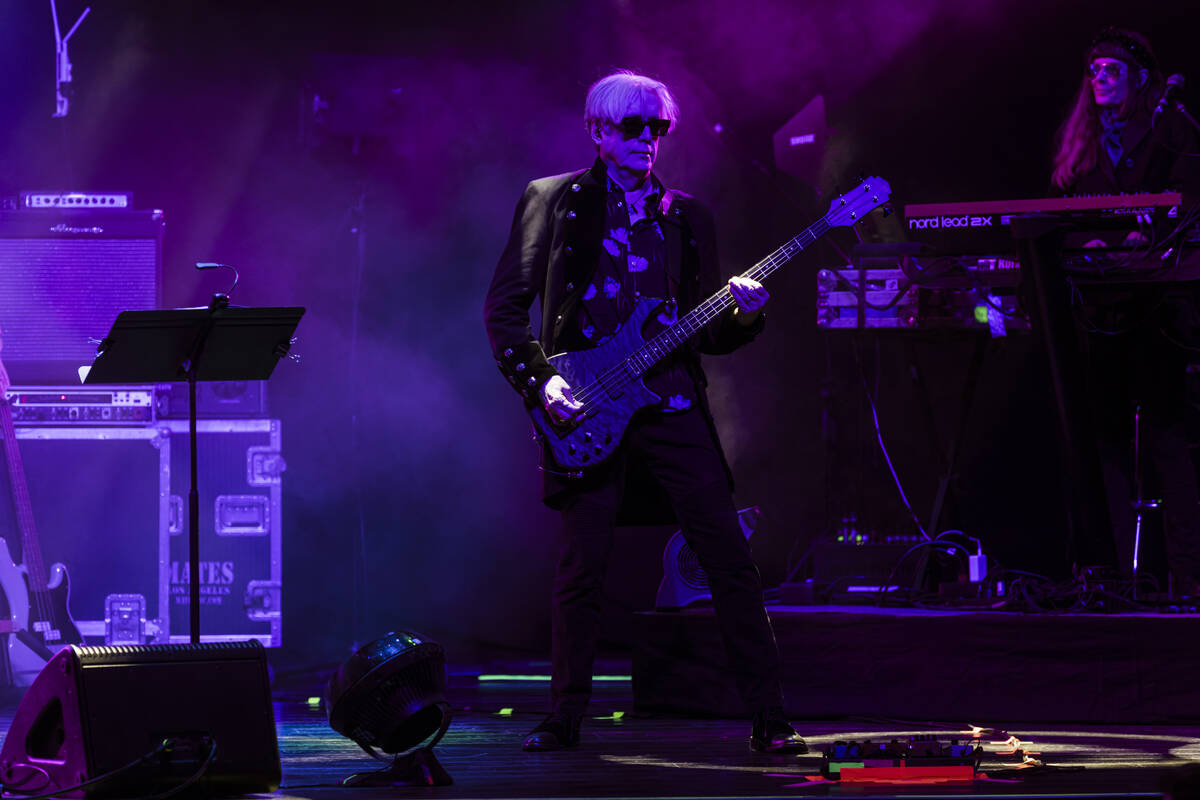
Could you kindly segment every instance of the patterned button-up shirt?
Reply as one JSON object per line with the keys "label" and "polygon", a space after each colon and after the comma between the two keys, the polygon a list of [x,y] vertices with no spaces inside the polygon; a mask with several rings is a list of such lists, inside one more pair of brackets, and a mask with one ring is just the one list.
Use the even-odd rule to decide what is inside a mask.
{"label": "patterned button-up shirt", "polygon": [[[644,332],[649,336],[676,320],[677,316],[666,261],[668,254],[662,229],[663,217],[661,205],[665,190],[652,175],[652,189],[644,198],[644,213],[634,224],[630,224],[630,212],[624,191],[609,177],[607,186],[605,231],[602,247],[591,282],[584,290],[582,306],[575,319],[583,339],[598,345],[608,340],[631,314],[636,302],[643,298],[667,300],[669,304],[651,318],[652,322]],[[647,386],[662,397],[661,409],[665,411],[681,411],[691,407],[695,400],[695,387],[677,353],[669,357],[650,371],[646,377]]]}

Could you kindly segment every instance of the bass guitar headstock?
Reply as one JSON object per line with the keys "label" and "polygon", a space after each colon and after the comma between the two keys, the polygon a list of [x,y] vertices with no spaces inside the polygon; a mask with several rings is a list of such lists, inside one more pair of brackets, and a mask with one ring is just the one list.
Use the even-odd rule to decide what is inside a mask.
{"label": "bass guitar headstock", "polygon": [[832,226],[850,226],[860,221],[867,213],[888,202],[891,192],[889,184],[881,177],[873,176],[864,179],[859,186],[835,199],[825,217],[826,222]]}

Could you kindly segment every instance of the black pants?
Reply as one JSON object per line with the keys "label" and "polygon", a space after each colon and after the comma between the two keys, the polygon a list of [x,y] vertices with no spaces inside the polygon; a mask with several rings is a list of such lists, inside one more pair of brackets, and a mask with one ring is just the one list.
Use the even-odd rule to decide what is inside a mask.
{"label": "black pants", "polygon": [[[695,409],[680,414],[648,416],[630,428],[619,459],[642,459],[668,495],[686,539],[707,574],[720,630],[740,694],[749,712],[782,705],[778,649],[763,603],[760,577],[740,527],[722,461],[701,410]],[[552,697],[554,711],[582,715],[590,697],[593,664],[600,621],[600,597],[607,568],[617,512],[621,504],[624,481],[623,461],[618,463],[609,480],[576,495],[562,511],[564,538],[554,581],[552,611],[553,660]]]}

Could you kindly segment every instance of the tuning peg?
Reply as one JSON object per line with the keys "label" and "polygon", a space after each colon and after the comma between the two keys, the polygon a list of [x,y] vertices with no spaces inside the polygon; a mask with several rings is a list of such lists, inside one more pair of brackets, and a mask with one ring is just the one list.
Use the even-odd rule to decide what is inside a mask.
{"label": "tuning peg", "polygon": [[894,213],[894,209],[886,206],[882,208],[882,216],[885,218],[889,216]]}
{"label": "tuning peg", "polygon": [[860,172],[857,176],[858,183],[861,184],[865,182],[866,178],[865,174]]}

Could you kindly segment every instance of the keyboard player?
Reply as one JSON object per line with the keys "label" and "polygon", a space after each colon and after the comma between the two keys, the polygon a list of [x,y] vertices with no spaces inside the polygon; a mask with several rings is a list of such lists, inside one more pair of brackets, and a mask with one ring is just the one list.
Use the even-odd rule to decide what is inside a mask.
{"label": "keyboard player", "polygon": [[[1165,302],[1161,295],[1140,305],[1136,302],[1103,311],[1104,329],[1088,332],[1083,346],[1088,402],[1096,432],[1119,563],[1128,571],[1133,557],[1134,512],[1131,506],[1133,411],[1141,406],[1142,473],[1162,498],[1167,555],[1177,594],[1196,596],[1200,582],[1200,495],[1186,426],[1193,411],[1186,400],[1185,375],[1188,363],[1200,363],[1200,317],[1197,313],[1196,293],[1193,289]],[[1200,189],[1200,138],[1187,116],[1169,104],[1160,104],[1166,84],[1148,39],[1133,31],[1109,28],[1100,33],[1085,54],[1085,72],[1072,109],[1058,131],[1052,176],[1053,194],[1084,195],[1179,191],[1189,195]],[[1091,241],[1090,245],[1144,245],[1148,239],[1137,232],[1118,233],[1116,241]]]}
{"label": "keyboard player", "polygon": [[1170,103],[1160,113],[1156,112],[1166,84],[1148,40],[1134,32],[1108,27],[1093,42],[1087,53],[1083,80],[1071,110],[1058,132],[1052,178],[1055,191],[1064,195],[1098,195],[1194,189],[1199,163],[1197,134],[1190,121]]}

